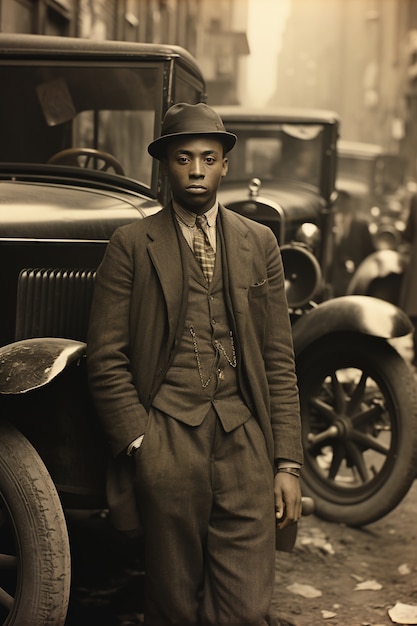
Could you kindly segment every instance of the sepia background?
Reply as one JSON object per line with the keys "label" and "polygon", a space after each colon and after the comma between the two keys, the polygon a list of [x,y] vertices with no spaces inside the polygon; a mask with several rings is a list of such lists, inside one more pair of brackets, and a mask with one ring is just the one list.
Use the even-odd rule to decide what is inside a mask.
{"label": "sepia background", "polygon": [[311,107],[336,111],[342,119],[341,135],[343,139],[380,144],[385,149],[407,158],[407,176],[412,181],[416,178],[417,108],[417,0],[0,0],[0,32],[32,33],[175,44],[185,47],[196,57],[206,78],[209,104],[237,104],[265,108],[280,106]]}

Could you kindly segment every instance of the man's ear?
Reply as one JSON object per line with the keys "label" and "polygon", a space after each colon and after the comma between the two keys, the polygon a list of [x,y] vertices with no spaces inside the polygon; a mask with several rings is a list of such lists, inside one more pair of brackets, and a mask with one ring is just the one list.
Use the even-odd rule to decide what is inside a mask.
{"label": "man's ear", "polygon": [[228,172],[228,159],[229,158],[225,157],[223,159],[223,166],[222,173],[222,177],[226,176]]}

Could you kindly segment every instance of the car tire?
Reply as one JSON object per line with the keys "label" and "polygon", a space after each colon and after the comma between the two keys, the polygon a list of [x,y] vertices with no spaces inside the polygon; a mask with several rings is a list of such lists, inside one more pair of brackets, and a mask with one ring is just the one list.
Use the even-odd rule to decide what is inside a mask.
{"label": "car tire", "polygon": [[45,466],[35,449],[21,433],[8,423],[0,423],[0,626],[62,626],[65,622],[69,600],[70,582],[70,550],[66,523],[57,491]]}
{"label": "car tire", "polygon": [[351,526],[362,526],[378,520],[397,506],[409,489],[416,475],[417,463],[417,416],[416,383],[411,368],[387,341],[371,336],[345,333],[320,338],[297,358],[297,370],[299,383],[305,463],[302,472],[303,494],[314,498],[316,515],[328,521],[344,523]]}

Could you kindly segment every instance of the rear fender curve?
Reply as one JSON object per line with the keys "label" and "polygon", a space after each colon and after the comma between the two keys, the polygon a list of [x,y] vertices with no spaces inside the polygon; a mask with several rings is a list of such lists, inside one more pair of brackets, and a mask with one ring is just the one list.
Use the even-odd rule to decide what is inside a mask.
{"label": "rear fender curve", "polygon": [[71,363],[85,356],[86,352],[86,343],[65,338],[44,337],[27,339],[0,347],[0,394],[5,394],[15,395],[24,393],[48,384]]}
{"label": "rear fender curve", "polygon": [[355,332],[382,338],[387,340],[407,335],[414,330],[410,320],[406,314],[396,306],[384,300],[368,296],[343,296],[323,302],[307,312],[294,322],[292,327],[295,355],[299,354],[309,345],[321,337],[337,332]]}
{"label": "rear fender curve", "polygon": [[358,267],[347,288],[347,295],[366,295],[369,291],[371,283],[377,278],[382,279],[392,274],[399,276],[403,275],[406,262],[401,254],[393,250],[381,250],[373,253],[364,259]]}

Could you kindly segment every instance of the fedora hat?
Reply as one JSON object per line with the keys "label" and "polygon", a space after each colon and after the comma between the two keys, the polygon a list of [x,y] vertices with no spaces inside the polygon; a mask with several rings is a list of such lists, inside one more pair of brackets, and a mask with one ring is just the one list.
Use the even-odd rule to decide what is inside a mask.
{"label": "fedora hat", "polygon": [[222,120],[215,110],[203,103],[199,103],[194,105],[186,103],[179,103],[170,107],[167,111],[162,123],[161,136],[149,144],[148,149],[149,154],[155,158],[160,159],[164,157],[167,145],[171,140],[181,136],[208,135],[219,140],[223,145],[226,153],[234,147],[237,137],[233,134],[226,131]]}

